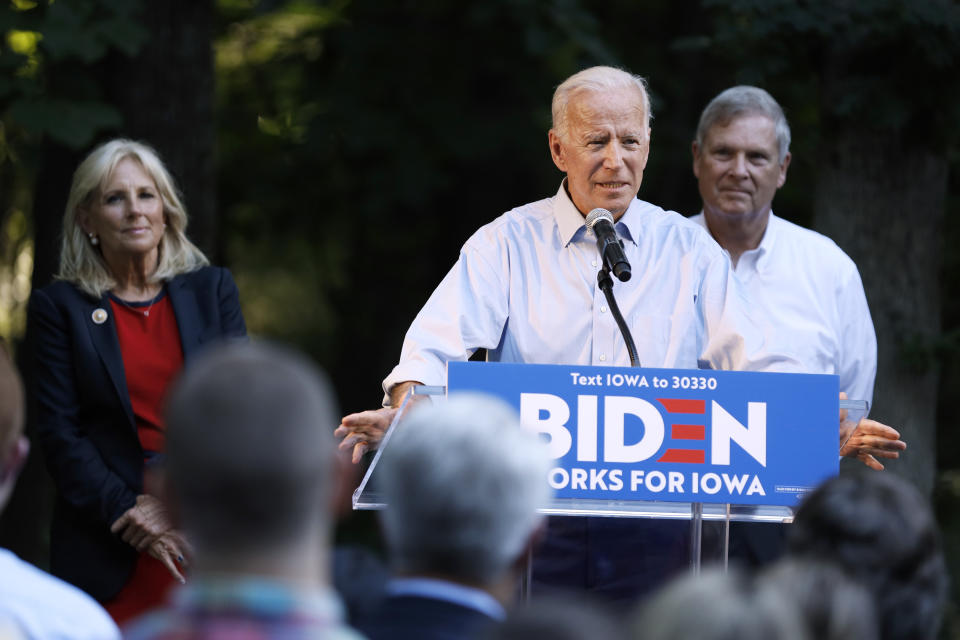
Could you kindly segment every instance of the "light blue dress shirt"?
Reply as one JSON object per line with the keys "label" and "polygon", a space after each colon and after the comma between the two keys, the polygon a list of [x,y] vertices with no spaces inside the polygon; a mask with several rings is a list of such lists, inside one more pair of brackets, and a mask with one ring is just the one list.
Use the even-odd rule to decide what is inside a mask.
{"label": "light blue dress shirt", "polygon": [[[593,234],[561,185],[555,196],[511,210],[481,228],[464,244],[457,262],[430,297],[407,332],[399,363],[383,382],[384,390],[409,379],[432,385],[445,385],[447,361],[467,359],[477,348],[486,348],[489,361],[550,364],[629,365],[629,354],[597,281],[600,259]],[[800,363],[788,346],[757,329],[746,312],[751,306],[733,276],[729,258],[703,228],[678,214],[635,199],[616,225],[634,275],[628,282],[615,282],[614,293],[635,340],[641,364],[647,367],[740,369],[778,371],[801,371]]]}
{"label": "light blue dress shirt", "polygon": [[120,640],[120,631],[105,610],[85,592],[21,560],[8,550],[0,548],[0,637],[22,637],[30,639],[59,640]]}

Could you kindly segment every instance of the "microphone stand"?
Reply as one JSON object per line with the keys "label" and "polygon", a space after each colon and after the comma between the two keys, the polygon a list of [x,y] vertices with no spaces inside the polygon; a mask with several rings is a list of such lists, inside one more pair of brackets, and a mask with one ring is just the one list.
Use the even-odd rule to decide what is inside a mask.
{"label": "microphone stand", "polygon": [[613,280],[610,275],[610,271],[604,260],[603,267],[598,273],[598,284],[605,296],[611,311],[622,334],[628,350],[632,367],[641,367],[635,344],[630,331],[623,317],[612,291],[613,285]]}

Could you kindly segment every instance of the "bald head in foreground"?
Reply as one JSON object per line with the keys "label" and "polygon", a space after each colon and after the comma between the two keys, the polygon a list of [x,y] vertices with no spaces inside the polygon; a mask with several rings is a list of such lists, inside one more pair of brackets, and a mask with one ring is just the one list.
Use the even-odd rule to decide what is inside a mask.
{"label": "bald head in foreground", "polygon": [[343,622],[342,604],[329,586],[329,551],[332,527],[331,504],[337,469],[332,431],[337,411],[329,381],[308,359],[287,349],[263,344],[229,344],[212,350],[196,361],[176,384],[167,407],[166,493],[170,506],[195,549],[192,574],[169,608],[144,617],[127,633],[130,638],[159,638],[203,629],[204,634],[242,629],[271,637],[293,637],[358,638]]}

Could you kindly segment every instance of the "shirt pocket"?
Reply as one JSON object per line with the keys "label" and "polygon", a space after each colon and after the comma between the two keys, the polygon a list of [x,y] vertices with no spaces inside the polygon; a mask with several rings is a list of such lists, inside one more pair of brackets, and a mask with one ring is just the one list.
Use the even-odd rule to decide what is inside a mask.
{"label": "shirt pocket", "polygon": [[676,368],[693,369],[697,368],[698,348],[698,340],[695,324],[690,317],[683,318],[661,315],[638,313],[631,316],[628,325],[633,336],[637,349],[641,365],[645,367],[660,368]]}

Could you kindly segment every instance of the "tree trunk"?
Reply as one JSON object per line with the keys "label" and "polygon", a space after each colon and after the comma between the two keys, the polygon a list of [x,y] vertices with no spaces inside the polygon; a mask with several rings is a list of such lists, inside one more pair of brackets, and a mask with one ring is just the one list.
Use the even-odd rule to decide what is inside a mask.
{"label": "tree trunk", "polygon": [[824,136],[814,197],[817,229],[835,240],[857,264],[863,280],[878,339],[878,369],[871,417],[897,428],[909,447],[900,460],[887,463],[887,469],[905,477],[929,495],[934,484],[937,393],[939,374],[933,351],[941,329],[939,272],[941,261],[941,237],[947,187],[948,165],[946,155],[908,147],[898,136],[878,135],[850,128],[835,136]]}
{"label": "tree trunk", "polygon": [[170,0],[144,3],[143,23],[152,35],[134,58],[128,58],[115,52],[104,66],[104,85],[107,101],[121,111],[124,123],[121,135],[146,142],[156,148],[181,189],[190,220],[188,235],[215,263],[220,259],[216,203],[215,136],[213,121],[214,81],[212,43],[213,4],[211,0]]}

